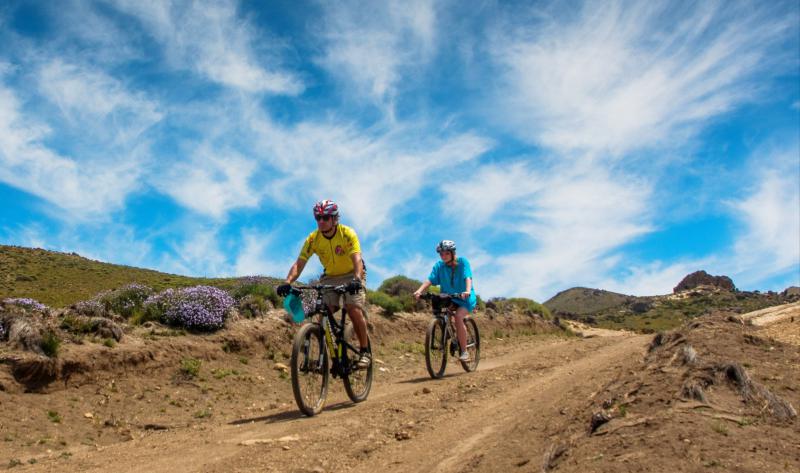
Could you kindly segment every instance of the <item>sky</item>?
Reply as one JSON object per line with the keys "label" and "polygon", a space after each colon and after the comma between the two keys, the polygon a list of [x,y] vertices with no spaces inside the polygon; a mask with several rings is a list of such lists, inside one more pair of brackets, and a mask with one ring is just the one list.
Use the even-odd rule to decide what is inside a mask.
{"label": "sky", "polygon": [[[483,297],[520,296],[542,301],[572,286],[596,287],[632,295],[667,294],[686,274],[698,270],[731,277],[740,290],[780,290],[800,283],[800,4],[796,1],[457,1],[242,1],[99,0],[7,1],[0,3],[0,243],[77,253],[93,259],[192,276],[286,275],[308,233],[315,228],[311,207],[320,199],[333,199],[340,205],[341,221],[358,232],[371,289],[395,274],[423,280],[436,260],[435,246],[442,238],[457,241],[458,254],[471,261],[476,291]],[[319,276],[322,267],[313,259],[300,279]]]}

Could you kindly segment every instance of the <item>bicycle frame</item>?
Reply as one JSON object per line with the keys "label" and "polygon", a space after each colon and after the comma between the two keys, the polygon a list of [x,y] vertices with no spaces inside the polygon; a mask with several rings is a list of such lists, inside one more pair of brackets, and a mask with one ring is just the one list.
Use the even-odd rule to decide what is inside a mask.
{"label": "bicycle frame", "polygon": [[316,294],[315,305],[314,309],[307,318],[313,319],[315,316],[319,316],[319,322],[311,322],[319,324],[322,327],[326,344],[332,363],[331,373],[335,378],[344,376],[350,373],[352,367],[343,362],[345,358],[344,355],[346,348],[358,352],[354,346],[347,342],[345,335],[345,331],[347,311],[346,307],[342,307],[337,311],[341,313],[341,321],[336,321],[335,312],[332,313],[329,307],[323,302],[322,295],[326,290],[333,290],[341,294],[340,286],[312,286],[307,288],[299,288],[295,290],[314,290]]}

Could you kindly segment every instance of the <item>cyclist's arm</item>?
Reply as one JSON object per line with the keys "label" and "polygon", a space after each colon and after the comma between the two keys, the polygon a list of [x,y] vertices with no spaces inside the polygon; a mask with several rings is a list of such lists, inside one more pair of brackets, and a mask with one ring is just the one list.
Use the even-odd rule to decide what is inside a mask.
{"label": "cyclist's arm", "polygon": [[463,294],[462,292],[462,297],[466,299],[470,297],[472,285],[472,278],[468,276],[465,280],[466,284],[465,292]]}
{"label": "cyclist's arm", "polygon": [[415,290],[414,296],[418,299],[425,290],[433,284],[428,280],[425,280],[417,290],[416,292]]}
{"label": "cyclist's arm", "polygon": [[364,279],[364,266],[362,262],[361,254],[360,252],[356,252],[350,255],[353,264],[354,270],[354,277],[360,281]]}
{"label": "cyclist's arm", "polygon": [[288,274],[286,278],[286,283],[290,284],[299,278],[307,262],[308,261],[303,259],[299,257],[290,269]]}

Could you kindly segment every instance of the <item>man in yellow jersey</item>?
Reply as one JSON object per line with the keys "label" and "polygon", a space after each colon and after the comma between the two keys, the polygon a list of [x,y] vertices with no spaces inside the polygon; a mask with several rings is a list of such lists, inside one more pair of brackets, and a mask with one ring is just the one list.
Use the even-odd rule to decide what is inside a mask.
{"label": "man in yellow jersey", "polygon": [[[347,285],[348,291],[345,295],[345,306],[353,324],[361,349],[360,357],[357,364],[359,368],[368,368],[371,362],[370,355],[367,349],[368,345],[367,326],[364,317],[366,273],[365,266],[362,260],[359,240],[354,230],[347,226],[339,223],[338,205],[333,200],[323,200],[315,204],[313,211],[317,224],[317,229],[311,232],[304,242],[300,255],[289,271],[284,284],[277,288],[278,296],[284,297],[289,293],[291,283],[297,280],[311,256],[316,253],[324,268],[324,273],[319,282],[328,285]],[[322,297],[332,312],[338,307],[339,295],[330,291]]]}

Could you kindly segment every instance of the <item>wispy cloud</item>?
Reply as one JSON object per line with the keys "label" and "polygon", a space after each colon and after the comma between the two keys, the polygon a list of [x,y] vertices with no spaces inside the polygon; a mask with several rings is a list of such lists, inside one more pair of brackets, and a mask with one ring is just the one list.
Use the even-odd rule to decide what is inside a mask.
{"label": "wispy cloud", "polygon": [[768,16],[769,8],[748,3],[586,2],[576,17],[563,14],[522,24],[499,24],[491,40],[492,55],[502,70],[498,100],[505,105],[502,120],[508,121],[523,138],[560,150],[591,150],[622,155],[636,149],[673,146],[695,135],[711,119],[754,97],[757,91],[752,79],[775,72],[769,68],[780,58],[771,56],[769,47],[784,37],[793,24],[792,18]]}
{"label": "wispy cloud", "polygon": [[435,4],[428,0],[373,2],[354,1],[325,4],[325,27],[322,33],[324,44],[324,54],[318,61],[343,83],[361,96],[385,108],[391,117],[394,112],[395,99],[402,80],[409,78],[405,70],[418,67],[430,59],[434,50],[437,33]]}
{"label": "wispy cloud", "polygon": [[[496,257],[487,259],[486,264],[475,263],[483,272],[480,291],[488,295],[509,294],[547,297],[570,282],[582,281],[586,284],[603,278],[619,260],[613,250],[652,230],[647,209],[652,190],[650,184],[633,175],[614,172],[588,161],[578,165],[561,165],[539,170],[520,164],[510,167],[520,179],[496,180],[496,176],[509,166],[500,165],[498,169],[487,168],[472,180],[462,183],[471,196],[465,203],[487,200],[491,205],[477,210],[484,217],[484,227],[503,228],[510,241],[519,241],[519,247],[529,249],[498,255],[488,249],[481,250]],[[507,221],[486,210],[502,209],[504,215],[512,216]],[[453,205],[449,198],[446,205]]]}
{"label": "wispy cloud", "polygon": [[51,130],[47,125],[24,115],[19,100],[12,90],[5,87],[0,82],[0,180],[44,199],[61,208],[70,211],[77,217],[98,216],[110,210],[121,207],[126,196],[136,188],[141,171],[138,164],[142,158],[140,148],[131,149],[125,159],[94,162],[82,162],[52,151],[44,142]]}
{"label": "wispy cloud", "polygon": [[767,277],[789,271],[793,271],[800,278],[800,181],[800,164],[797,157],[800,150],[795,146],[784,152],[771,153],[766,157],[757,158],[755,162],[767,165],[754,173],[756,179],[751,191],[746,197],[731,203],[735,218],[743,224],[743,231],[736,242],[731,260],[733,269],[743,283],[751,284]]}
{"label": "wispy cloud", "polygon": [[267,119],[252,122],[260,140],[258,147],[271,165],[283,173],[284,177],[272,180],[270,194],[274,199],[287,200],[286,191],[290,189],[294,192],[290,199],[295,206],[298,201],[309,202],[325,198],[332,198],[338,201],[345,210],[348,220],[355,223],[366,234],[383,225],[393,210],[399,205],[415,196],[430,180],[432,171],[474,161],[490,147],[490,140],[468,133],[437,137],[432,134],[417,134],[419,128],[399,125],[388,131],[367,133],[362,130],[324,122],[316,123],[307,122],[291,128],[279,127]]}
{"label": "wispy cloud", "polygon": [[164,116],[156,102],[148,99],[141,93],[130,92],[120,81],[111,77],[99,70],[79,65],[66,63],[59,59],[54,59],[41,66],[37,74],[39,89],[43,97],[55,104],[72,127],[84,130],[89,126],[93,130],[92,139],[97,140],[104,136],[113,144],[124,144],[138,138],[140,134],[161,120]]}
{"label": "wispy cloud", "polygon": [[147,30],[161,45],[167,57],[175,67],[194,71],[214,82],[245,92],[264,92],[293,95],[300,93],[304,88],[302,80],[295,74],[285,69],[281,64],[279,53],[280,46],[274,38],[260,36],[248,22],[237,14],[237,7],[234,3],[209,1],[193,2],[176,0],[143,2],[136,0],[108,0],[118,9],[137,18]]}
{"label": "wispy cloud", "polygon": [[223,219],[228,211],[235,208],[250,207],[257,205],[262,195],[254,188],[251,179],[258,165],[251,159],[246,158],[231,150],[219,150],[212,148],[207,144],[203,144],[191,152],[190,156],[179,156],[176,162],[160,166],[159,174],[151,178],[155,187],[165,194],[170,196],[185,207],[216,219]]}

